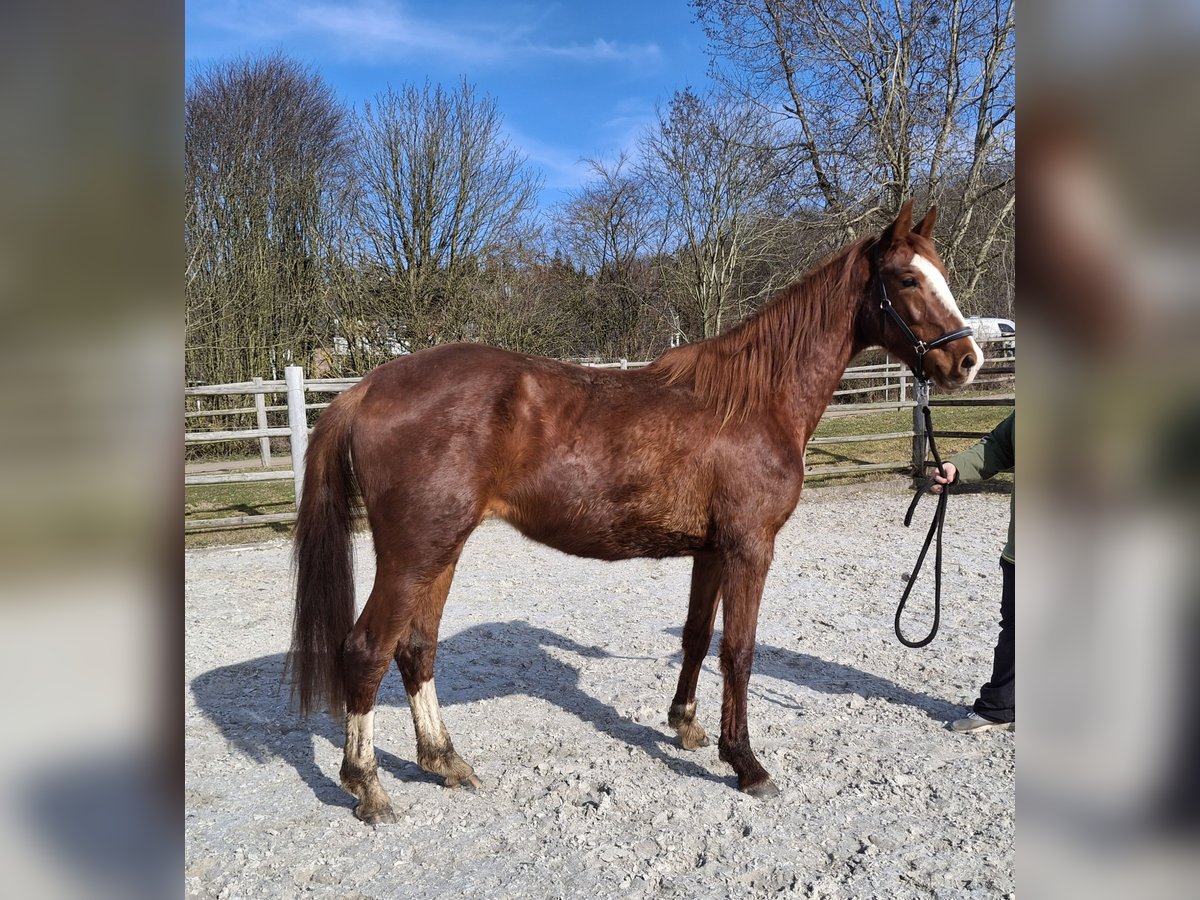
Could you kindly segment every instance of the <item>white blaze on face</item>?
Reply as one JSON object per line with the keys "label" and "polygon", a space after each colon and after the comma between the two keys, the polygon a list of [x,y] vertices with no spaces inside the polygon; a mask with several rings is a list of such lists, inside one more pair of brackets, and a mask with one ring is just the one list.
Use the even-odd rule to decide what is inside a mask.
{"label": "white blaze on face", "polygon": [[[919,254],[914,254],[911,264],[922,276],[936,300],[957,322],[954,327],[961,327],[965,325],[965,320],[942,273],[932,262]],[[983,352],[973,337],[967,339],[971,346],[971,352],[975,362],[964,383],[971,383],[983,362]]]}

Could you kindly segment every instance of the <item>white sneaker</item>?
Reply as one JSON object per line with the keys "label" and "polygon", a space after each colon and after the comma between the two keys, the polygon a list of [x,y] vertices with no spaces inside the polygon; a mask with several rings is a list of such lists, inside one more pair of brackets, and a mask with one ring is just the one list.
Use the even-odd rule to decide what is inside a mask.
{"label": "white sneaker", "polygon": [[951,724],[951,730],[960,733],[978,733],[993,730],[1015,731],[1015,722],[999,722],[988,719],[974,711],[970,711],[966,717],[955,721]]}

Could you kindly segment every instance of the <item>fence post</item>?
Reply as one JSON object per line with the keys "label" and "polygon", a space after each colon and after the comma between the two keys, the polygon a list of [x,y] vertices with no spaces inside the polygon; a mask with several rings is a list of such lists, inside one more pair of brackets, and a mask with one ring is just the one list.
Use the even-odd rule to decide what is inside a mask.
{"label": "fence post", "polygon": [[[260,390],[254,394],[254,401],[258,430],[265,431],[268,427],[268,422],[266,410],[265,394]],[[270,445],[270,438],[264,435],[260,439],[260,454],[263,468],[269,468],[272,463]],[[261,389],[263,378],[256,377],[252,380],[256,387]]]}
{"label": "fence post", "polygon": [[924,477],[927,442],[923,410],[928,406],[929,398],[929,383],[914,379],[913,435],[912,456],[913,478],[920,479]]}
{"label": "fence post", "polygon": [[628,370],[628,362],[627,358],[622,357],[619,359],[620,365],[620,370]]}
{"label": "fence post", "polygon": [[303,485],[305,460],[308,438],[307,418],[303,367],[297,366],[286,366],[285,371],[285,378],[287,389],[287,403],[290,438],[291,457],[294,479],[294,489],[297,511],[300,505]]}

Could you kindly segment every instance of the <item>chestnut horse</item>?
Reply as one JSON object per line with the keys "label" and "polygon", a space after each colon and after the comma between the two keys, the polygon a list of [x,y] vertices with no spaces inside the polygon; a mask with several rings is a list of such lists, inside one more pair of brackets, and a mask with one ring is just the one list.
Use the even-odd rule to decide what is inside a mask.
{"label": "chestnut horse", "polygon": [[[853,355],[879,344],[950,390],[970,384],[983,359],[947,287],[945,271],[931,241],[935,209],[913,228],[910,201],[883,234],[849,244],[719,337],[670,349],[643,370],[601,370],[470,344],[443,345],[386,363],[333,401],[314,429],[295,537],[297,592],[289,667],[302,715],[323,704],[346,717],[341,783],[359,799],[355,816],[368,823],[395,821],[391,804],[377,777],[372,726],[377,689],[393,657],[403,678],[414,720],[418,764],[452,786],[480,786],[472,768],[456,753],[441,717],[433,678],[440,620],[458,559],[468,537],[487,516],[499,516],[529,537],[564,552],[603,560],[681,556],[694,557],[680,677],[668,717],[682,747],[691,750],[708,743],[694,712],[699,669],[711,641],[718,602],[724,607],[720,662],[724,682],[718,755],[735,769],[740,790],[763,798],[779,792],[751,749],[747,721],[747,691],[760,601],[777,533],[799,502],[805,447]],[[360,492],[374,540],[377,568],[373,588],[357,621],[351,560],[352,498]]]}

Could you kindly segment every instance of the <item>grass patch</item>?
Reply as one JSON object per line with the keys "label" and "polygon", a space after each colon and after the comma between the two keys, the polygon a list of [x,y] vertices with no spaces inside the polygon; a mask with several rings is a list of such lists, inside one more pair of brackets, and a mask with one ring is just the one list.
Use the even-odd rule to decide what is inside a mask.
{"label": "grass patch", "polygon": [[249,545],[291,536],[293,528],[293,523],[271,523],[257,526],[246,525],[185,532],[184,545],[185,549],[196,549],[210,547]]}
{"label": "grass patch", "polygon": [[[904,437],[875,441],[861,441],[845,444],[809,445],[806,462],[809,467],[894,463],[899,467],[907,467],[911,458],[912,438]],[[817,428],[814,437],[850,437],[874,434],[908,431],[912,429],[912,409],[904,409],[825,417]],[[1011,407],[933,407],[932,414],[935,431],[957,431],[988,432],[1009,414]],[[823,475],[811,474],[806,477],[806,485],[814,487],[837,484],[849,484],[896,476],[886,471]],[[979,438],[959,438],[943,437],[937,439],[939,452],[945,458],[974,444]],[[964,399],[995,396],[995,392],[964,392],[953,396]]]}
{"label": "grass patch", "polygon": [[217,518],[229,516],[285,512],[294,510],[292,481],[288,480],[244,483],[197,485],[187,486],[185,490],[185,513],[190,519]]}
{"label": "grass patch", "polygon": [[[285,481],[198,485],[185,487],[185,519],[190,521],[276,513],[295,512],[292,481]],[[291,534],[292,523],[269,523],[261,525],[248,525],[185,532],[185,548],[192,548],[233,544],[255,543]]]}

